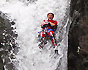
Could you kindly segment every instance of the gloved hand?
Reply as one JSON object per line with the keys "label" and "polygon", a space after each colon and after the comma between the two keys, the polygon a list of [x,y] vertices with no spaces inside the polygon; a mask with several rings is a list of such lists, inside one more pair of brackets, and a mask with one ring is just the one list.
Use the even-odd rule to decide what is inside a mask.
{"label": "gloved hand", "polygon": [[48,23],[47,23],[43,21],[41,25],[41,28],[47,27]]}
{"label": "gloved hand", "polygon": [[42,25],[41,28],[43,28],[47,27],[48,24],[44,24],[46,25]]}
{"label": "gloved hand", "polygon": [[56,25],[54,23],[50,22],[50,25],[52,26]]}

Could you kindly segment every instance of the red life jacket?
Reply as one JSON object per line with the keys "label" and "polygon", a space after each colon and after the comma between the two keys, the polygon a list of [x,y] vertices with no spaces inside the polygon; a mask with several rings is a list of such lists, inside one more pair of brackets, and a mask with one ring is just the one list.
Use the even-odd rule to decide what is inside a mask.
{"label": "red life jacket", "polygon": [[[56,24],[53,26],[49,25],[47,26],[49,30],[50,29],[56,30],[57,26],[57,21],[53,20],[48,21],[50,20],[43,20],[43,23],[45,23],[40,26],[42,26],[49,23],[50,22]],[[45,29],[45,28],[46,27],[42,28]]]}

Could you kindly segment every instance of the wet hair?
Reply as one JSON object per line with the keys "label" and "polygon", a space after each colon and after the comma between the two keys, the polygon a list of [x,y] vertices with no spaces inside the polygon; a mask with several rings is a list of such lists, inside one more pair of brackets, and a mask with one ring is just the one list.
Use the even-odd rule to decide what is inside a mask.
{"label": "wet hair", "polygon": [[47,16],[50,14],[52,14],[54,18],[54,15],[53,13],[48,13]]}

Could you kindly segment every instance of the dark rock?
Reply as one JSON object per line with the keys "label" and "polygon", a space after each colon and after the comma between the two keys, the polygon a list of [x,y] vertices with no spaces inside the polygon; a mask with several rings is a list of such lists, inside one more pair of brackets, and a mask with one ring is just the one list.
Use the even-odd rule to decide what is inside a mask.
{"label": "dark rock", "polygon": [[71,0],[70,13],[70,14],[72,21],[71,26],[70,24],[69,34],[68,39],[69,37],[68,44],[68,70],[88,70],[88,1],[86,0]]}
{"label": "dark rock", "polygon": [[[16,43],[15,43],[15,40],[18,35],[17,35],[17,33],[15,34],[15,32],[11,31],[15,29],[10,26],[13,25],[16,23],[12,21],[12,22],[9,21],[9,19],[6,18],[5,14],[4,14],[0,11],[0,49],[3,49],[3,50],[0,50],[0,70],[4,70],[4,65],[6,65],[6,67],[8,70],[15,70],[14,65],[10,62],[10,59],[14,59],[14,55],[13,54],[9,54],[12,51],[14,52],[15,50],[17,50],[18,48],[16,48]],[[16,51],[16,53],[19,51]],[[4,58],[4,61],[3,61]],[[16,48],[16,49],[15,48]],[[12,49],[13,49],[13,50]]]}
{"label": "dark rock", "polygon": [[16,24],[14,23],[16,22],[11,22],[12,25]]}

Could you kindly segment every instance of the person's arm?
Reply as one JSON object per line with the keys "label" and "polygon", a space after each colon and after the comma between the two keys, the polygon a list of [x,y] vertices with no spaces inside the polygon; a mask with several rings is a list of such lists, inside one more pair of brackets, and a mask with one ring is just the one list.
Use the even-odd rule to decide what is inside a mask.
{"label": "person's arm", "polygon": [[41,28],[42,28],[46,27],[47,23],[46,24],[44,19],[41,24]]}
{"label": "person's arm", "polygon": [[54,27],[54,31],[56,31],[57,27],[57,21],[55,21],[54,24],[55,24]]}
{"label": "person's arm", "polygon": [[57,28],[57,21],[54,21],[54,23],[49,23],[49,26],[54,30],[58,29]]}
{"label": "person's arm", "polygon": [[51,26],[57,26],[57,21],[54,21],[54,23],[50,22]]}
{"label": "person's arm", "polygon": [[51,22],[50,21],[51,26],[55,26],[55,24]]}

